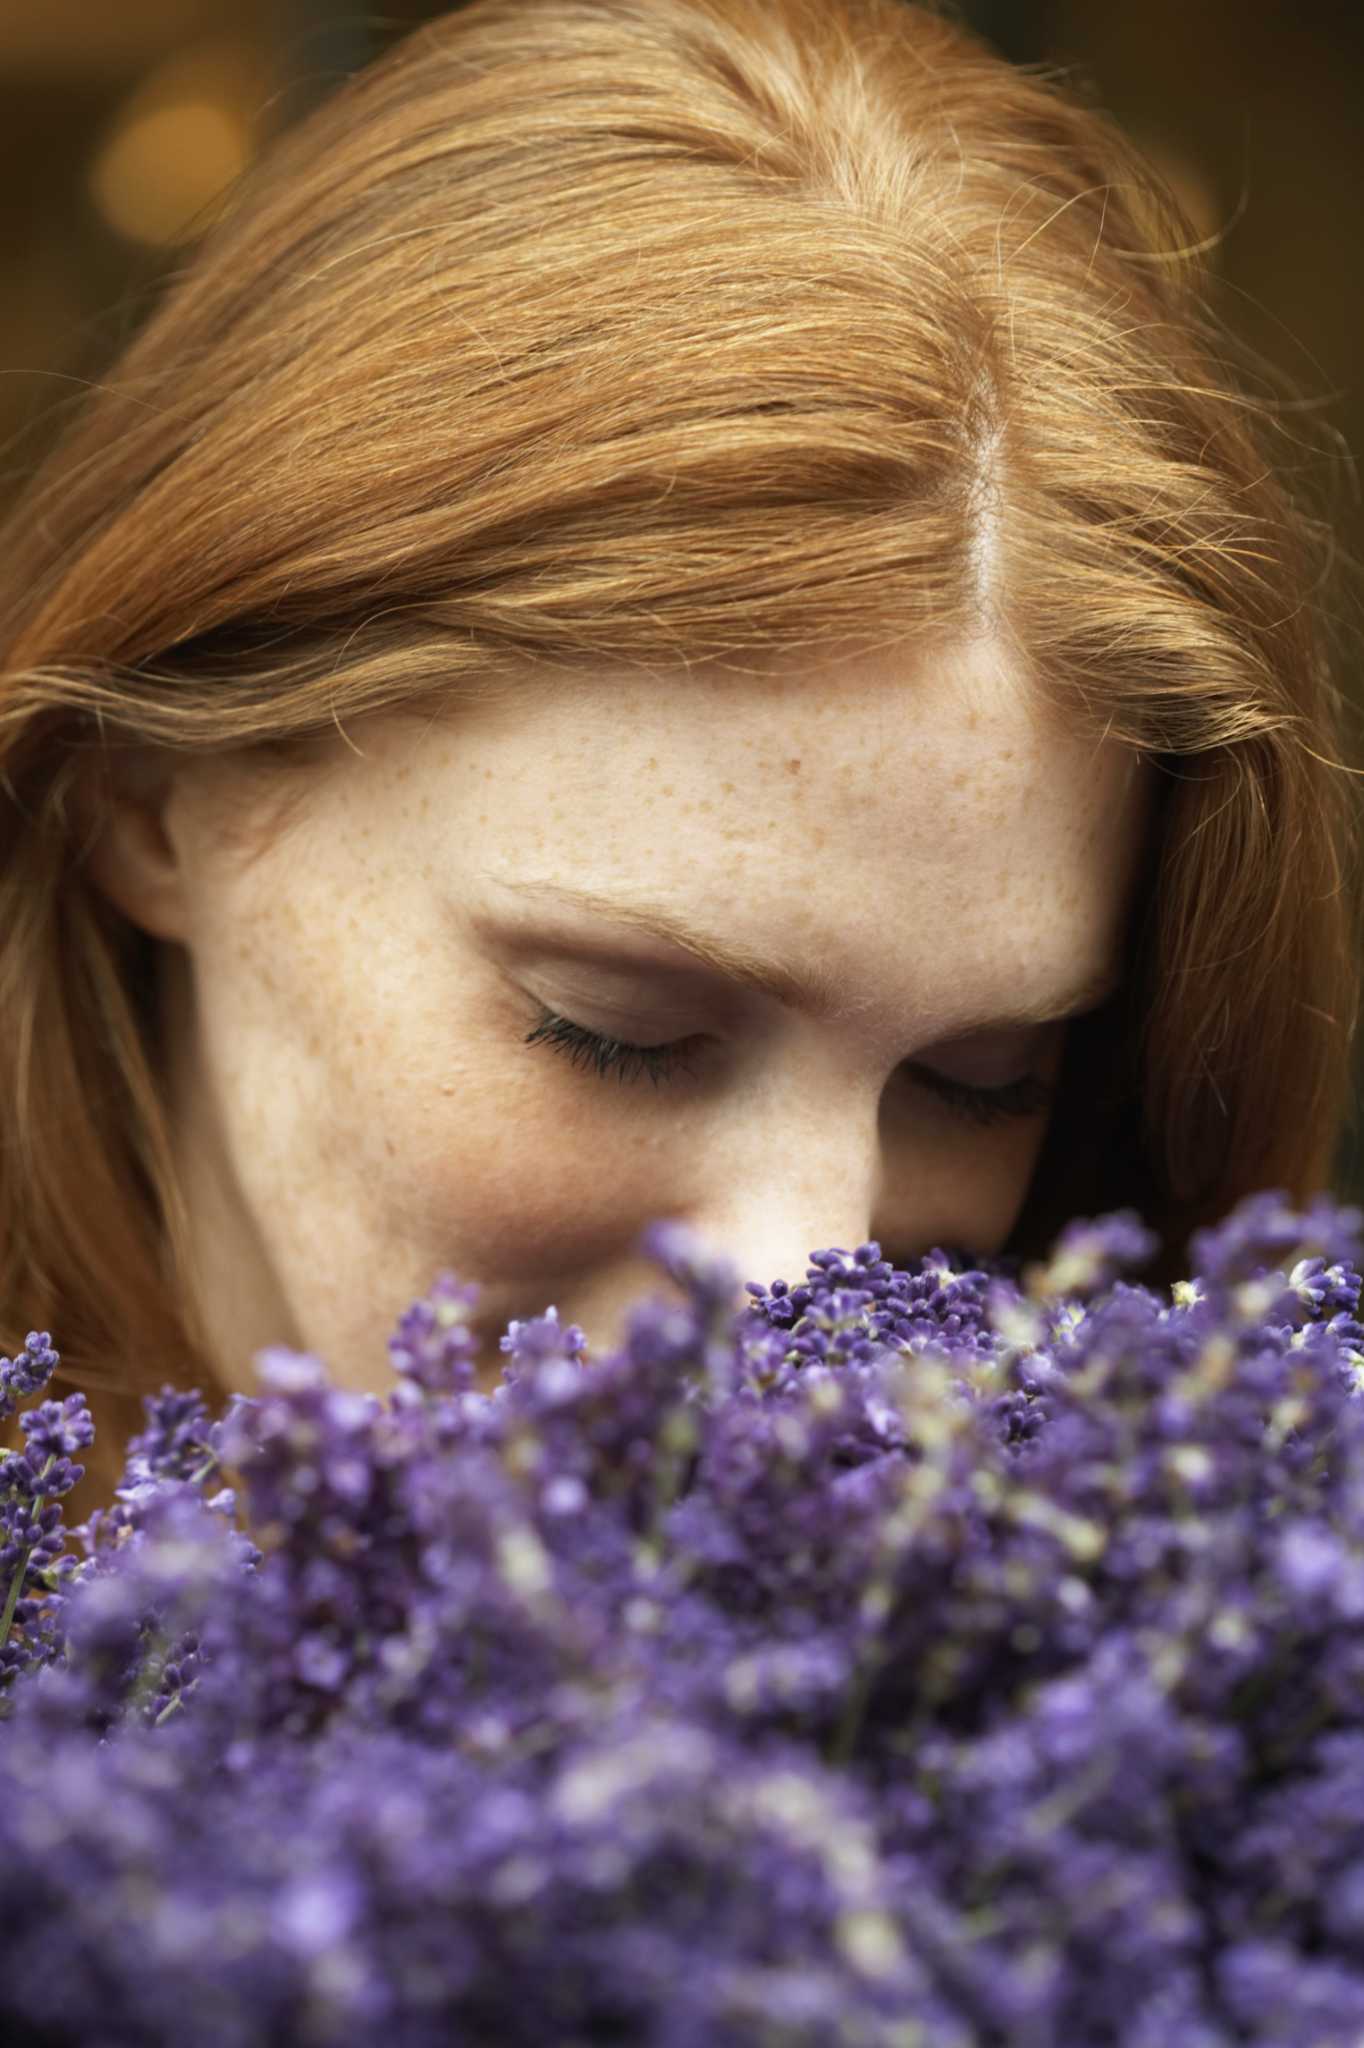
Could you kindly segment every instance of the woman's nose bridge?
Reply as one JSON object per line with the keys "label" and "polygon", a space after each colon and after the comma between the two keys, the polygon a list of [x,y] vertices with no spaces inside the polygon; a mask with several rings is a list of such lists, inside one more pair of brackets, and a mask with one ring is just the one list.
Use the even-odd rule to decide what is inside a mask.
{"label": "woman's nose bridge", "polygon": [[804,1118],[802,1130],[789,1129],[781,1139],[772,1134],[754,1148],[747,1169],[715,1182],[709,1195],[693,1205],[687,1218],[690,1227],[717,1253],[739,1268],[739,1286],[750,1280],[767,1287],[779,1277],[793,1284],[804,1279],[812,1252],[839,1246],[850,1252],[872,1237],[885,1179],[879,1151],[875,1115],[867,1119],[848,1114],[846,1106],[821,1120],[821,1136],[817,1142]]}

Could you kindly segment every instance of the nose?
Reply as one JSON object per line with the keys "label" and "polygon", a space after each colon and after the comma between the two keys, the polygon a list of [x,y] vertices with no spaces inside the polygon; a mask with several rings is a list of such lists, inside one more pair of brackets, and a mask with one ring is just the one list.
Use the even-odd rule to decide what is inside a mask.
{"label": "nose", "polygon": [[817,1075],[806,1071],[747,1099],[739,1116],[704,1151],[686,1158],[688,1186],[682,1199],[636,1217],[630,1241],[619,1239],[559,1304],[561,1319],[581,1325],[593,1356],[622,1347],[626,1341],[630,1310],[648,1298],[686,1304],[687,1291],[641,1250],[647,1225],[665,1220],[685,1227],[701,1255],[728,1266],[733,1277],[727,1306],[730,1315],[754,1305],[748,1282],[768,1291],[778,1279],[793,1288],[807,1281],[813,1252],[838,1249],[850,1256],[866,1242],[877,1242],[883,1258],[901,1266],[913,1263],[936,1246],[954,1243],[940,1187],[919,1205],[918,1214],[903,1168],[888,1178],[881,1104],[872,1082],[826,1066]]}
{"label": "nose", "polygon": [[678,1216],[707,1249],[734,1268],[733,1308],[752,1305],[746,1282],[768,1289],[779,1279],[794,1287],[806,1280],[812,1253],[838,1247],[849,1253],[875,1236],[874,1223],[883,1192],[883,1167],[877,1101],[870,1095],[853,1097],[846,1082],[831,1076],[823,1090],[805,1092],[803,1113],[795,1116],[778,1104],[776,1125],[770,1113],[731,1150],[728,1173],[714,1175],[705,1195]]}
{"label": "nose", "polygon": [[[863,1190],[829,1199],[827,1190],[767,1169],[744,1189],[640,1223],[665,1220],[683,1226],[701,1258],[727,1266],[732,1280],[722,1313],[731,1316],[754,1304],[747,1282],[767,1290],[779,1279],[793,1287],[807,1280],[811,1253],[837,1247],[849,1254],[875,1234],[871,1230],[872,1207]],[[595,1351],[594,1332],[610,1330],[604,1341],[612,1348],[625,1343],[630,1309],[646,1298],[659,1298],[683,1306],[690,1298],[684,1285],[636,1250],[634,1257],[614,1269],[594,1302],[584,1296],[584,1313],[578,1317]]]}

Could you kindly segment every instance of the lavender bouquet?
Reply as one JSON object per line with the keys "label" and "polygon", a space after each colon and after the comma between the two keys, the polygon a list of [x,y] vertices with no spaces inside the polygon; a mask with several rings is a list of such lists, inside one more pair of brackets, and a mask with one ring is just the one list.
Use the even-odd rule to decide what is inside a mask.
{"label": "lavender bouquet", "polygon": [[[475,1392],[470,1286],[447,1273],[398,1322],[389,1399],[337,1390],[319,1359],[274,1349],[256,1360],[262,1391],[211,1419],[200,1396],[164,1390],[132,1444],[115,1506],[64,1532],[60,1508],[94,1432],[83,1395],[39,1402],[20,1418],[27,1445],[0,1463],[0,2041],[99,2048],[308,2048],[382,2038],[387,2046],[864,2048],[1355,2048],[1364,2038],[1364,1422],[1359,1211],[1267,1192],[1189,1243],[1192,1276],[1165,1299],[1116,1277],[1156,1247],[1132,1211],[1070,1225],[1042,1268],[931,1255],[896,1271],[873,1244],[815,1254],[803,1285],[760,1288],[735,1316],[732,1271],[676,1226],[657,1224],[640,1241],[688,1303],[637,1305],[621,1352],[595,1360],[555,1311],[508,1327],[498,1390]],[[45,1388],[58,1356],[42,1332],[0,1367],[0,1414]]]}

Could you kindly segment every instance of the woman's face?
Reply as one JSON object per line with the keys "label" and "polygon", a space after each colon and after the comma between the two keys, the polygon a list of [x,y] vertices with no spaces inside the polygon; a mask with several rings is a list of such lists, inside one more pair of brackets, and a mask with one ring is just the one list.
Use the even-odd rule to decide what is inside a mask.
{"label": "woman's face", "polygon": [[[481,1388],[497,1385],[506,1321],[556,1308],[599,1351],[622,1340],[627,1306],[674,1289],[635,1249],[642,1227],[662,1215],[688,1222],[748,1280],[802,1279],[812,1250],[873,1240],[901,1263],[941,1243],[997,1252],[1017,1219],[1047,1126],[1046,1109],[980,1122],[934,1083],[989,1089],[1058,1071],[1067,1026],[1055,1019],[1117,976],[1149,797],[1146,773],[1127,750],[1070,739],[1038,716],[989,644],[943,660],[892,653],[775,666],[770,676],[604,674],[557,696],[535,690],[427,726],[385,714],[340,734],[284,829],[248,854],[223,826],[248,765],[178,771],[151,801],[124,805],[95,855],[95,878],[130,916],[163,939],[167,1101],[193,1223],[196,1281],[226,1387],[254,1391],[253,1352],[278,1341],[321,1354],[341,1384],[385,1393],[392,1380],[385,1343],[399,1314],[446,1266],[480,1285]],[[546,1011],[599,1035],[652,1047],[687,1039],[686,1067],[657,1082],[635,1062],[603,1072],[550,1036],[526,1043]],[[789,982],[762,990],[643,928],[656,916]]]}

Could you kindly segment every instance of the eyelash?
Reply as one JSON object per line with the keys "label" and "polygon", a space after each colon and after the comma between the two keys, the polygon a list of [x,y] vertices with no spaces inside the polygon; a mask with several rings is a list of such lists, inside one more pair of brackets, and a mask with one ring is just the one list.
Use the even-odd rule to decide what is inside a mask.
{"label": "eyelash", "polygon": [[[577,1065],[589,1065],[603,1079],[614,1070],[622,1082],[648,1074],[656,1086],[679,1072],[694,1073],[686,1063],[687,1049],[703,1041],[686,1039],[647,1048],[594,1032],[541,1006],[540,1020],[523,1042],[528,1045],[544,1042]],[[1052,1104],[1056,1090],[1035,1074],[1028,1074],[998,1089],[980,1089],[925,1071],[917,1077],[966,1121],[988,1126],[1012,1119],[1034,1116]]]}

